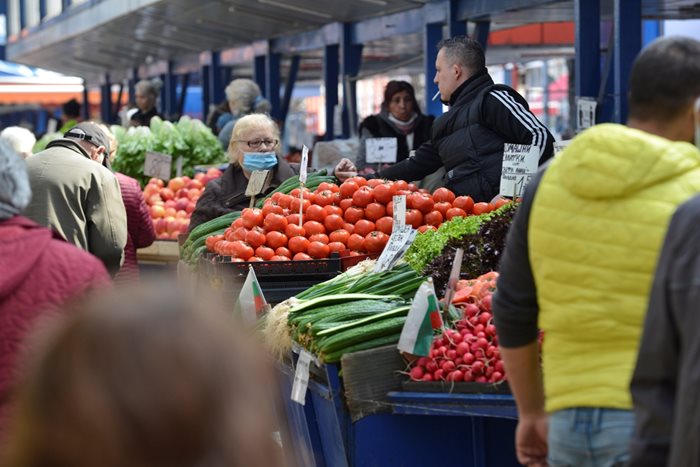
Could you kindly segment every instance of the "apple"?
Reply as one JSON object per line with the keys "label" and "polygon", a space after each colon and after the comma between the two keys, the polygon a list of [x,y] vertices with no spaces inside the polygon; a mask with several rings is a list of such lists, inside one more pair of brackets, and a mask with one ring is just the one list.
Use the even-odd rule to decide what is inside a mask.
{"label": "apple", "polygon": [[191,180],[186,186],[187,189],[197,189],[201,190],[204,186],[204,185],[200,180],[194,179],[196,180]]}
{"label": "apple", "polygon": [[163,201],[159,194],[155,194],[147,198],[147,204],[152,205],[150,206],[157,205],[162,205]]}
{"label": "apple", "polygon": [[176,213],[175,217],[178,219],[184,219],[189,218],[189,214],[184,210],[178,210]]}
{"label": "apple", "polygon": [[213,179],[213,178],[217,178],[221,176],[223,172],[217,168],[215,167],[211,167],[213,168],[208,169],[206,175],[207,175]]}
{"label": "apple", "polygon": [[199,172],[195,174],[194,179],[199,181],[201,182],[205,176],[205,173]]}
{"label": "apple", "polygon": [[195,209],[196,205],[197,204],[193,201],[189,201],[185,209],[187,213],[191,214]]}
{"label": "apple", "polygon": [[178,223],[178,231],[182,233],[186,233],[189,225],[189,219],[185,218],[175,218]]}
{"label": "apple", "polygon": [[201,196],[201,190],[197,189],[192,189],[188,191],[188,198],[193,201],[197,199]]}
{"label": "apple", "polygon": [[161,188],[164,186],[164,181],[160,179],[156,178],[151,178],[148,183],[149,184],[154,184]]}
{"label": "apple", "polygon": [[174,208],[179,211],[184,211],[188,205],[189,201],[187,198],[180,198],[176,200]]}
{"label": "apple", "polygon": [[159,205],[154,205],[149,207],[150,211],[151,218],[155,219],[165,217],[165,209],[163,206]]}
{"label": "apple", "polygon": [[177,227],[178,223],[175,217],[173,216],[169,216],[164,219],[167,223],[167,231],[170,232],[174,231]]}
{"label": "apple", "polygon": [[167,187],[174,192],[176,192],[180,189],[184,187],[186,183],[185,182],[181,177],[176,177],[171,179],[168,183]]}
{"label": "apple", "polygon": [[163,188],[160,192],[160,196],[162,199],[166,201],[174,198],[174,193],[172,189],[168,188]]}
{"label": "apple", "polygon": [[156,221],[156,222],[154,226],[155,229],[157,234],[160,234],[167,231],[168,222],[165,218],[161,218]]}
{"label": "apple", "polygon": [[175,198],[187,198],[188,196],[189,190],[186,188],[181,188],[175,192]]}

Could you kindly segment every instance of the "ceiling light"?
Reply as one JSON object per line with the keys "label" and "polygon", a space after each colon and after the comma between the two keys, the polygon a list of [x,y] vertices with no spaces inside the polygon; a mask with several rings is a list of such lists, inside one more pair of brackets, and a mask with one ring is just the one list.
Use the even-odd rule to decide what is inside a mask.
{"label": "ceiling light", "polygon": [[267,5],[276,6],[281,8],[306,14],[308,15],[320,17],[326,19],[330,19],[333,17],[331,15],[324,13],[284,3],[273,0],[258,0],[258,3]]}

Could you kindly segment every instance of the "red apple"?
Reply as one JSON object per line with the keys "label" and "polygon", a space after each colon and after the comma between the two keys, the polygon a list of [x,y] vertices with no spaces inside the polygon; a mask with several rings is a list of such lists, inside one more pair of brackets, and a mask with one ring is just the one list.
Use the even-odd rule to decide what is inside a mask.
{"label": "red apple", "polygon": [[157,234],[160,234],[167,231],[168,222],[165,218],[161,218],[159,219],[158,219],[155,225],[155,229]]}
{"label": "red apple", "polygon": [[197,189],[192,189],[188,191],[188,197],[190,200],[194,200],[198,199],[201,195],[201,190]]}
{"label": "red apple", "polygon": [[161,218],[165,216],[165,209],[163,206],[159,205],[154,205],[149,207],[150,211],[151,218]]}
{"label": "red apple", "polygon": [[182,218],[188,218],[189,216],[189,214],[184,210],[178,210],[176,213],[175,217],[179,219]]}
{"label": "red apple", "polygon": [[154,184],[162,188],[164,185],[164,181],[160,179],[156,178],[151,178],[148,183],[150,184]]}
{"label": "red apple", "polygon": [[179,211],[181,210],[185,210],[188,204],[189,200],[186,198],[180,198],[176,200],[174,208]]}
{"label": "red apple", "polygon": [[196,204],[194,201],[189,201],[185,210],[187,210],[185,211],[191,214],[195,209],[196,205]]}
{"label": "red apple", "polygon": [[205,176],[205,173],[199,172],[195,174],[194,178],[199,181],[201,182]]}
{"label": "red apple", "polygon": [[195,179],[196,180],[191,180],[186,186],[187,189],[197,189],[201,190],[203,188],[204,184],[199,180]]}
{"label": "red apple", "polygon": [[167,187],[174,192],[184,187],[186,183],[185,182],[181,177],[175,177],[169,181]]}
{"label": "red apple", "polygon": [[164,200],[166,201],[174,198],[174,192],[172,189],[168,188],[163,188],[160,193],[160,197]]}

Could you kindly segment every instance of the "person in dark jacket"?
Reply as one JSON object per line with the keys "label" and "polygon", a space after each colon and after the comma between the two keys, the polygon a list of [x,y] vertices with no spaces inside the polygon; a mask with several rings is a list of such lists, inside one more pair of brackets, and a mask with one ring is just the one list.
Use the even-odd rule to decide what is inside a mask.
{"label": "person in dark jacket", "polygon": [[0,445],[4,443],[3,436],[10,415],[10,400],[21,371],[19,356],[25,346],[25,338],[44,319],[58,313],[58,306],[79,296],[93,287],[109,286],[109,276],[101,261],[90,254],[66,242],[56,233],[20,215],[32,196],[25,162],[4,142],[0,141]]}
{"label": "person in dark jacket", "polygon": [[138,109],[130,118],[130,126],[149,126],[152,118],[156,116],[160,117],[156,108],[157,101],[163,84],[161,80],[156,78],[152,80],[142,80],[137,83],[135,87],[135,101]]}
{"label": "person in dark jacket", "polygon": [[278,186],[281,182],[294,175],[294,172],[286,161],[278,156],[275,151],[279,143],[279,130],[275,122],[266,114],[251,114],[238,119],[233,129],[228,151],[230,160],[230,164],[221,177],[208,183],[191,216],[189,227],[190,231],[198,225],[232,211],[241,210],[250,206],[250,198],[245,193],[251,173],[256,170],[272,170],[273,178],[263,193],[268,193]]}
{"label": "person in dark jacket", "polygon": [[[414,156],[376,174],[378,178],[413,180],[419,180],[442,167],[446,169],[445,186],[459,195],[469,195],[476,201],[489,201],[499,194],[504,143],[533,145],[540,165],[553,156],[553,137],[543,124],[529,111],[527,101],[513,89],[504,85],[495,85],[487,71],[483,49],[477,42],[462,35],[441,41],[436,62],[437,71],[434,81],[439,87],[442,102],[450,106],[449,111],[437,118],[432,127],[431,139],[417,150]],[[336,168],[336,176],[344,180],[357,169],[351,161],[343,158]]]}
{"label": "person in dark jacket", "polygon": [[[407,158],[411,150],[417,149],[430,138],[430,131],[434,120],[434,116],[422,114],[415,97],[415,92],[413,87],[409,82],[392,80],[386,85],[380,113],[368,116],[359,126],[360,142],[356,166],[360,173],[374,173],[380,164],[367,163],[366,152],[367,140],[374,138],[395,138],[397,143],[396,160],[393,162],[399,162]],[[390,165],[383,165],[384,169]]]}

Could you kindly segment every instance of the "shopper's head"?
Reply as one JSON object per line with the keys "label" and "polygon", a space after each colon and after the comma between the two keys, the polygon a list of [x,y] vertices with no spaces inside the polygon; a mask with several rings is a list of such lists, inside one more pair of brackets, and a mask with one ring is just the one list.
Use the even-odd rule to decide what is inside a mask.
{"label": "shopper's head", "polygon": [[240,78],[231,81],[225,89],[226,98],[227,98],[231,112],[235,116],[246,115],[252,113],[269,113],[271,107],[269,102],[263,97],[259,86],[253,80]]}
{"label": "shopper's head", "polygon": [[163,84],[161,80],[157,78],[150,80],[140,80],[135,86],[135,102],[138,109],[145,113],[151,111],[155,106]]}
{"label": "shopper's head", "polygon": [[392,116],[399,120],[404,121],[409,120],[414,113],[421,113],[415,97],[415,92],[413,86],[409,83],[404,81],[393,80],[386,84],[384,95],[384,100],[382,104],[382,108],[389,112]]}
{"label": "shopper's head", "polygon": [[4,128],[0,133],[0,139],[6,142],[18,153],[24,158],[26,158],[32,155],[33,148],[36,143],[36,138],[32,132],[25,128],[17,126],[12,126]]}
{"label": "shopper's head", "polygon": [[62,109],[63,115],[65,120],[73,119],[77,119],[80,115],[80,105],[76,99],[71,99],[62,105]]}
{"label": "shopper's head", "polygon": [[29,203],[31,199],[31,190],[25,163],[21,156],[9,145],[5,141],[0,141],[0,220],[8,219],[21,213]]}
{"label": "shopper's head", "polygon": [[454,92],[460,85],[471,77],[485,69],[485,56],[482,46],[476,41],[465,36],[458,36],[451,38],[445,39],[438,43],[438,53],[436,61],[436,74],[433,82],[438,85],[442,101],[448,102]]}
{"label": "shopper's head", "polygon": [[251,114],[240,118],[234,126],[229,146],[229,157],[231,162],[238,163],[245,171],[250,172],[254,170],[266,170],[271,169],[277,164],[276,151],[280,137],[278,125],[267,114]]}
{"label": "shopper's head", "polygon": [[646,122],[658,122],[664,125],[672,125],[678,132],[678,140],[692,142],[695,137],[696,116],[694,110],[694,104],[700,97],[700,41],[686,37],[664,37],[656,40],[639,53],[633,65],[630,78],[629,93],[629,117],[631,121]]}
{"label": "shopper's head", "polygon": [[221,307],[200,299],[196,301],[173,287],[150,289],[136,289],[94,297],[74,306],[65,314],[68,318],[54,329],[31,342],[38,350],[28,361],[26,379],[20,388],[15,425],[10,432],[9,457],[3,464],[18,467],[52,466],[57,467],[142,467],[201,466],[222,467],[279,465],[280,452],[271,436],[275,428],[271,413],[272,391],[266,364],[253,345],[235,331],[232,319]]}
{"label": "shopper's head", "polygon": [[109,139],[97,123],[89,122],[81,122],[69,130],[64,135],[65,138],[71,139],[78,143],[85,151],[91,159],[103,165],[105,158],[109,157],[111,148]]}

